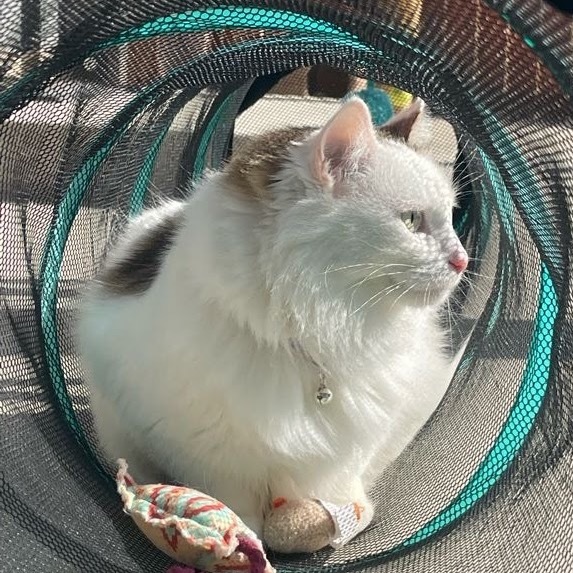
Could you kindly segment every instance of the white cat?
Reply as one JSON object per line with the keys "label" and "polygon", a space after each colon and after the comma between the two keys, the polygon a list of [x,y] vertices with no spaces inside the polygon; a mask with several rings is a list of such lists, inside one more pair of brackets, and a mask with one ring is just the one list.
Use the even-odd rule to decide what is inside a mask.
{"label": "white cat", "polygon": [[334,503],[361,502],[369,520],[373,512],[365,494],[373,478],[400,454],[436,408],[448,386],[456,364],[444,353],[437,312],[458,283],[468,258],[452,227],[453,186],[434,162],[406,145],[411,129],[423,112],[419,101],[384,125],[381,136],[373,127],[367,107],[357,98],[345,103],[322,131],[286,130],[261,137],[224,167],[201,182],[188,202],[168,204],[147,212],[132,222],[87,298],[80,322],[81,348],[89,374],[93,411],[102,447],[109,458],[126,457],[138,481],[157,481],[163,474],[209,493],[229,505],[259,534],[272,498],[318,498]]}

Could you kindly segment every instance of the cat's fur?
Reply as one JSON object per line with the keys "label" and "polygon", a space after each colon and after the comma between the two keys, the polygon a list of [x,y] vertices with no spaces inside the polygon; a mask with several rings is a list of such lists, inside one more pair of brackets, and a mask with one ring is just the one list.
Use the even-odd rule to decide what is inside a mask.
{"label": "cat's fur", "polygon": [[[376,136],[367,108],[360,100],[350,100],[320,132],[275,132],[232,160],[226,168],[205,178],[187,203],[171,203],[149,211],[131,223],[87,299],[80,322],[81,347],[89,375],[93,411],[102,446],[109,458],[126,457],[139,481],[156,480],[165,475],[214,495],[234,509],[258,533],[272,498],[319,498],[335,503],[360,502],[372,513],[365,493],[373,476],[383,470],[407,445],[436,408],[448,386],[455,364],[443,353],[438,311],[461,277],[447,261],[468,259],[450,223],[455,197],[453,186],[431,160],[412,150],[405,141]],[[407,138],[421,108],[417,103],[386,125],[385,132]],[[321,406],[316,400],[319,364],[334,395],[332,402]],[[423,227],[413,234],[399,215],[408,210],[424,211]]]}

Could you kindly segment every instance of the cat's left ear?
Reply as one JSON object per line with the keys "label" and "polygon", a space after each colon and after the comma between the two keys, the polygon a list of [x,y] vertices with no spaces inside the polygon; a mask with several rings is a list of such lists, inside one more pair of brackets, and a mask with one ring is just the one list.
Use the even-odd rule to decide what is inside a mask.
{"label": "cat's left ear", "polygon": [[415,98],[411,104],[396,114],[385,123],[379,127],[380,131],[387,134],[391,137],[409,142],[414,126],[421,120],[425,112],[425,103],[419,98]]}
{"label": "cat's left ear", "polygon": [[323,186],[334,189],[335,185],[345,179],[350,173],[359,169],[360,165],[367,163],[377,145],[377,137],[367,105],[360,98],[352,98],[341,106],[339,110],[327,124],[311,141],[311,172],[315,180]]}

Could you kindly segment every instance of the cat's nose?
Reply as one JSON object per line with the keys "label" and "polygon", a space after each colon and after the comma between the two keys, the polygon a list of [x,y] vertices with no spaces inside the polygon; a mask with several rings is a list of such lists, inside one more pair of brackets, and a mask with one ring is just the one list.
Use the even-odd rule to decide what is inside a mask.
{"label": "cat's nose", "polygon": [[468,257],[466,251],[462,249],[458,249],[453,252],[450,256],[449,261],[449,266],[458,273],[462,273],[467,267],[468,263]]}

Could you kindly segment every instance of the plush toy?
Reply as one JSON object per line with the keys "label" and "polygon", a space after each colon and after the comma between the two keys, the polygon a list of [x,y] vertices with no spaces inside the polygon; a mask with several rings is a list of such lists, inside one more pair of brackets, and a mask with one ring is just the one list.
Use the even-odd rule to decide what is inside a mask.
{"label": "plush toy", "polygon": [[279,553],[308,553],[315,552],[328,546],[335,548],[341,547],[357,535],[369,524],[372,517],[363,506],[356,503],[352,503],[340,506],[323,501],[310,499],[294,500],[287,500],[280,498],[273,502],[273,508],[265,520],[263,533],[265,544],[271,549]]}
{"label": "plush toy", "polygon": [[127,463],[121,458],[116,480],[117,488],[124,504],[124,511],[131,516],[139,528],[155,546],[177,561],[208,573],[243,573],[247,571],[254,573],[274,573],[274,569],[267,560],[260,540],[229,508],[212,498],[190,488],[160,484],[138,485],[127,472]]}
{"label": "plush toy", "polygon": [[[217,500],[190,488],[160,484],[138,485],[127,472],[127,463],[121,458],[116,480],[117,488],[124,504],[124,511],[131,516],[136,524],[155,546],[186,567],[172,566],[168,573],[190,573],[198,570],[210,573],[274,573],[274,569],[267,560],[262,543],[234,512]],[[339,506],[316,500],[288,500],[281,498],[275,500],[264,524],[264,542],[271,550],[282,553],[305,553],[314,552],[329,546],[336,548],[346,543],[366,527],[371,518],[358,503]]]}

